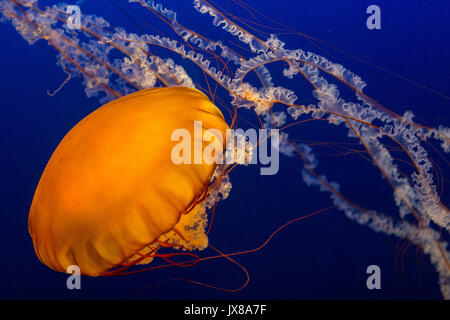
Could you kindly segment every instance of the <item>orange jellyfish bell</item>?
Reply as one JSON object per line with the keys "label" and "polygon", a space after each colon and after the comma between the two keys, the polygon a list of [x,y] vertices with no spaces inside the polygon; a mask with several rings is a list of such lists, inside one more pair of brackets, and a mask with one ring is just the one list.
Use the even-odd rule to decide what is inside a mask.
{"label": "orange jellyfish bell", "polygon": [[[202,121],[202,132],[211,129],[216,129],[223,133],[210,140],[224,148],[227,125],[221,112],[203,93],[194,89],[179,87],[146,89],[120,98],[101,107],[79,122],[64,138],[55,150],[44,171],[35,192],[30,211],[28,225],[36,253],[41,262],[54,270],[65,272],[68,265],[78,265],[84,275],[99,276],[126,261],[133,261],[141,253],[148,251],[155,242],[162,240],[182,244],[183,248],[203,250],[208,244],[204,229],[206,215],[198,203],[205,194],[217,164],[204,161],[199,164],[176,164],[171,158],[172,149],[177,143],[170,139],[174,130],[182,128],[194,132],[194,121]],[[194,151],[195,140],[191,147]]]}

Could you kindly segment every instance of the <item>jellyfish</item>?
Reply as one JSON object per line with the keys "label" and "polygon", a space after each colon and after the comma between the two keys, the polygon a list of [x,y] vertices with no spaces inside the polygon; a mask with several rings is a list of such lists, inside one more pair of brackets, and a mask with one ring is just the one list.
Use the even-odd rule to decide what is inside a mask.
{"label": "jellyfish", "polygon": [[[4,20],[10,21],[25,40],[32,44],[42,40],[51,46],[57,54],[58,64],[69,79],[76,76],[82,79],[87,97],[97,96],[102,103],[123,99],[133,92],[155,87],[187,87],[199,89],[229,118],[229,128],[237,128],[243,123],[254,125],[245,115],[250,111],[257,122],[256,127],[271,128],[281,131],[278,151],[288,157],[297,159],[302,173],[300,178],[306,185],[328,194],[333,205],[349,219],[372,230],[396,237],[414,245],[429,257],[438,275],[440,289],[444,298],[450,298],[450,255],[448,247],[448,235],[450,228],[450,213],[444,201],[445,192],[438,189],[444,173],[431,157],[430,149],[437,150],[445,158],[450,149],[450,129],[442,125],[434,127],[423,123],[410,111],[399,114],[383,106],[365,92],[366,82],[359,76],[344,66],[316,53],[293,48],[273,32],[258,32],[260,24],[228,14],[208,0],[193,0],[194,11],[212,23],[228,42],[215,39],[187,26],[177,12],[152,0],[130,0],[128,12],[142,10],[156,19],[165,32],[160,29],[138,33],[128,31],[122,27],[114,27],[104,18],[91,14],[82,14],[80,28],[69,30],[66,25],[68,17],[66,4],[43,6],[35,0],[2,0],[0,7]],[[357,146],[362,157],[373,164],[387,184],[396,207],[394,212],[388,213],[359,204],[358,199],[345,194],[340,185],[321,172],[318,154],[311,142],[301,141],[289,133],[287,129],[318,121],[346,130],[348,138]],[[306,80],[312,99],[304,98],[305,93],[295,86],[299,80]],[[220,177],[228,177],[234,165],[224,167]],[[281,25],[276,25],[279,32],[292,33],[296,31]],[[280,78],[292,80],[292,87],[281,82]],[[251,8],[238,1],[249,13]]]}
{"label": "jellyfish", "polygon": [[[175,246],[187,250],[204,249],[208,243],[205,233],[205,209],[202,204],[217,163],[204,158],[198,165],[191,161],[176,165],[170,156],[173,148],[172,133],[179,128],[194,128],[194,120],[201,120],[204,133],[211,127],[224,133],[207,137],[213,146],[217,146],[221,151],[227,125],[219,109],[214,106],[205,95],[196,89],[180,87],[164,88],[151,88],[136,92],[106,104],[83,119],[66,135],[54,152],[46,167],[36,190],[29,214],[29,229],[38,258],[46,265],[55,270],[65,272],[68,266],[77,265],[83,274],[93,276],[101,275],[126,261],[147,262],[155,256],[160,245]],[[199,151],[207,157],[212,155],[203,151],[202,143],[194,140],[191,146],[193,154]],[[203,140],[203,131],[200,137],[192,137]]]}

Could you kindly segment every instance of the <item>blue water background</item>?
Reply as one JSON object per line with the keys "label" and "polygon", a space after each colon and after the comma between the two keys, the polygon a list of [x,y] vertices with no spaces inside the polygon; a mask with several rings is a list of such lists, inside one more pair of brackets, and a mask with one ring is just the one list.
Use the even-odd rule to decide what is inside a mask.
{"label": "blue water background", "polygon": [[[35,255],[27,228],[27,217],[34,191],[48,159],[66,132],[85,116],[100,105],[97,98],[86,98],[80,79],[72,79],[57,95],[50,97],[46,92],[57,88],[66,76],[55,63],[55,52],[44,43],[29,46],[9,24],[0,24],[1,50],[0,104],[1,196],[0,245],[0,298],[63,298],[67,299],[96,298],[194,299],[202,298],[237,299],[314,299],[318,298],[341,299],[440,298],[437,275],[427,257],[422,258],[412,246],[401,259],[396,260],[398,239],[374,232],[346,219],[342,212],[332,211],[290,226],[281,232],[262,250],[256,253],[236,257],[237,261],[246,267],[251,277],[248,287],[237,293],[227,293],[179,281],[173,282],[139,293],[135,291],[171,278],[186,278],[226,288],[238,288],[246,277],[237,266],[224,259],[202,263],[192,268],[171,268],[116,278],[83,278],[81,291],[68,291],[65,285],[66,275],[55,272],[40,263]],[[248,0],[248,4],[266,15],[300,31],[325,41],[353,55],[446,94],[450,95],[450,43],[448,33],[450,14],[450,3],[445,0],[402,0],[380,1],[352,0],[340,1]],[[299,160],[282,157],[278,174],[274,176],[259,176],[259,167],[239,167],[231,175],[233,187],[230,197],[219,203],[210,237],[211,244],[225,252],[251,249],[260,245],[274,229],[289,220],[330,205],[329,196],[303,185]],[[383,105],[399,113],[410,110],[433,125],[450,125],[450,101],[438,95],[324,47],[318,48],[302,37],[281,36],[289,49],[303,48],[323,55],[360,75],[369,84],[364,91]],[[357,156],[339,157],[319,157],[319,168],[333,180],[338,181],[349,198],[369,207],[374,206],[392,215],[397,215],[390,188],[372,165]],[[225,34],[211,27],[211,18],[200,15],[192,9],[191,1],[165,1],[164,5],[177,11],[179,20],[201,32],[205,28],[213,40]],[[87,1],[82,6],[82,12],[104,16],[115,25],[137,32],[137,27],[107,0]],[[356,141],[346,138],[347,130],[313,122],[299,129],[296,136],[300,139]],[[382,11],[382,30],[368,30],[365,25],[367,6],[378,3]],[[370,291],[366,287],[366,267],[372,264],[380,265],[382,272],[382,289]],[[251,15],[240,9],[231,1],[219,0],[218,4],[249,19]],[[311,99],[311,88],[302,82],[296,91],[300,99]],[[137,8],[122,1],[121,8]],[[445,164],[440,167],[449,173]]]}

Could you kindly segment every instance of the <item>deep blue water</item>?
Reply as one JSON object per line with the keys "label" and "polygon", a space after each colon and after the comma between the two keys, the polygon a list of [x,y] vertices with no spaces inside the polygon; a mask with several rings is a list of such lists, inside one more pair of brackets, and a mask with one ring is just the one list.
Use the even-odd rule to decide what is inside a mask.
{"label": "deep blue water", "polygon": [[[440,298],[437,274],[426,256],[422,258],[413,245],[402,258],[396,259],[398,239],[377,233],[348,220],[341,212],[331,211],[292,225],[282,231],[260,252],[236,257],[237,261],[246,267],[250,275],[250,284],[239,293],[227,293],[178,281],[165,284],[138,294],[132,294],[137,290],[171,278],[186,278],[226,288],[237,288],[244,282],[245,274],[224,258],[202,263],[192,268],[171,268],[116,278],[83,278],[81,291],[68,291],[65,285],[66,275],[57,273],[40,263],[35,255],[27,227],[28,210],[40,176],[51,154],[66,132],[91,111],[100,106],[97,98],[86,98],[80,78],[70,80],[59,93],[52,97],[45,93],[57,88],[66,76],[55,63],[55,52],[43,42],[29,46],[9,23],[0,25],[1,48],[0,53],[1,69],[0,86],[1,115],[0,138],[2,178],[1,182],[0,263],[0,298],[132,298],[185,299],[208,298],[233,299],[343,299]],[[448,34],[450,3],[445,0],[401,0],[379,1],[353,0],[278,1],[248,0],[248,4],[262,13],[304,33],[324,41],[358,58],[377,65],[446,95],[450,95],[450,44]],[[273,230],[289,220],[331,205],[328,195],[306,186],[301,180],[301,167],[298,159],[281,157],[279,174],[272,176],[260,176],[258,167],[239,167],[230,175],[233,187],[230,197],[219,204],[209,242],[224,252],[252,249],[260,245]],[[450,125],[450,101],[437,94],[351,58],[318,43],[289,35],[280,37],[290,49],[303,48],[323,55],[360,75],[369,84],[363,91],[385,106],[399,113],[410,110],[433,126]],[[368,207],[373,206],[395,216],[397,212],[389,185],[381,178],[375,167],[357,156],[329,157],[319,157],[320,168],[333,180],[338,181],[349,198]],[[211,38],[216,39],[225,34],[211,27],[211,19],[194,11],[190,1],[163,1],[164,5],[178,12],[178,19],[200,33],[206,30]],[[312,122],[296,130],[297,137],[304,140],[357,142],[346,138],[346,129]],[[138,32],[138,27],[106,0],[86,1],[82,6],[83,13],[104,16],[114,25]],[[366,267],[372,264],[380,265],[382,273],[382,290],[366,289]],[[382,30],[366,29],[366,8],[372,4],[380,5],[382,15]],[[251,14],[237,7],[233,1],[217,0],[219,5],[248,19],[254,19]],[[296,91],[300,99],[311,99],[311,89],[303,82]],[[445,180],[442,200],[448,204],[448,180]],[[448,173],[448,166],[434,154],[444,173]],[[131,11],[135,7],[120,1],[121,7]],[[137,21],[139,27],[152,34],[148,27]],[[56,1],[41,1],[46,4]]]}

